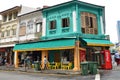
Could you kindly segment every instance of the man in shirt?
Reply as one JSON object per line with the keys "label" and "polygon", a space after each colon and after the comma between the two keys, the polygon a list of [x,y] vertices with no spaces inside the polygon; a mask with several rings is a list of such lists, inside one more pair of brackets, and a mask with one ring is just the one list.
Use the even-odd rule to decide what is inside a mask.
{"label": "man in shirt", "polygon": [[47,63],[48,61],[45,55],[44,60],[44,69],[47,69]]}

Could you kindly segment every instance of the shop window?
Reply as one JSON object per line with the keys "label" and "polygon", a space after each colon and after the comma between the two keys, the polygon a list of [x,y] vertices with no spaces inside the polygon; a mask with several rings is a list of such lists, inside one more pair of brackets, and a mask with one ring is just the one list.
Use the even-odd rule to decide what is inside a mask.
{"label": "shop window", "polygon": [[63,18],[62,21],[62,27],[64,28],[65,27],[69,27],[70,24],[69,19],[70,18]]}
{"label": "shop window", "polygon": [[52,29],[56,29],[56,20],[52,20],[54,21],[50,21],[50,31]]}

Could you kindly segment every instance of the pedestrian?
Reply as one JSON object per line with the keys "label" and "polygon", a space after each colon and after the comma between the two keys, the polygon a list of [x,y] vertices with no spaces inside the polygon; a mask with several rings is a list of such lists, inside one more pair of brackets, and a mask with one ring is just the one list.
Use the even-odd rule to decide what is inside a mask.
{"label": "pedestrian", "polygon": [[117,51],[119,52],[116,52],[114,56],[115,56],[115,60],[117,64],[117,67],[120,63],[120,50]]}
{"label": "pedestrian", "polygon": [[26,57],[24,61],[24,65],[25,69],[25,71],[27,67],[28,69],[32,67],[32,64],[30,56],[29,55],[27,56]]}
{"label": "pedestrian", "polygon": [[115,53],[111,53],[112,64],[112,68],[115,69],[117,65],[116,61],[115,60]]}
{"label": "pedestrian", "polygon": [[23,67],[24,65],[25,55],[26,54],[22,53],[21,58],[21,63]]}
{"label": "pedestrian", "polygon": [[44,60],[44,69],[47,69],[47,65],[48,61],[45,55]]}
{"label": "pedestrian", "polygon": [[0,53],[0,67],[2,64],[2,55]]}

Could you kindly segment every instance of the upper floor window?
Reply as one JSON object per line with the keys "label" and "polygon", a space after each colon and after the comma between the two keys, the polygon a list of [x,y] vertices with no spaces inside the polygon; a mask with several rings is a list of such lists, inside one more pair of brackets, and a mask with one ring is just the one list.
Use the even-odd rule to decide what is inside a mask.
{"label": "upper floor window", "polygon": [[7,15],[3,15],[3,22],[6,22],[7,20]]}
{"label": "upper floor window", "polygon": [[50,21],[50,29],[56,29],[56,20],[52,20],[54,21]]}
{"label": "upper floor window", "polygon": [[33,29],[34,23],[34,21],[33,20],[29,20],[27,24],[26,33],[26,34],[30,34],[34,32],[34,27]]}
{"label": "upper floor window", "polygon": [[88,12],[81,12],[81,19],[82,29],[82,33],[89,34],[97,34],[98,33],[97,22],[96,15]]}
{"label": "upper floor window", "polygon": [[15,12],[13,13],[13,17],[15,20],[18,14],[18,12]]}
{"label": "upper floor window", "polygon": [[7,36],[10,36],[10,30],[5,31],[7,32]]}
{"label": "upper floor window", "polygon": [[65,27],[69,27],[70,23],[69,18],[63,18],[62,21],[62,27],[64,28]]}
{"label": "upper floor window", "polygon": [[31,20],[29,21],[28,22],[27,26],[29,29],[33,29],[33,22],[34,24],[33,20]]}
{"label": "upper floor window", "polygon": [[26,22],[21,22],[20,25],[20,27],[26,27]]}
{"label": "upper floor window", "polygon": [[9,16],[9,20],[12,20],[12,13],[10,13]]}
{"label": "upper floor window", "polygon": [[36,32],[42,32],[42,22],[38,23],[36,25]]}
{"label": "upper floor window", "polygon": [[12,29],[12,35],[16,35],[16,29]]}
{"label": "upper floor window", "polygon": [[1,37],[4,37],[4,33],[6,32],[2,32],[1,35]]}
{"label": "upper floor window", "polygon": [[85,21],[86,27],[93,28],[93,17],[85,16]]}

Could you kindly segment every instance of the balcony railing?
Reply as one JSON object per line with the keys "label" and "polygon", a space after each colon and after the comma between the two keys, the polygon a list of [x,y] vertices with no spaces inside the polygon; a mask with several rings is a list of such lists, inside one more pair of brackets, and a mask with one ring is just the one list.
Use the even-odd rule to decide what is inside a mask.
{"label": "balcony railing", "polygon": [[70,28],[63,28],[62,30],[62,34],[63,33],[69,32]]}

